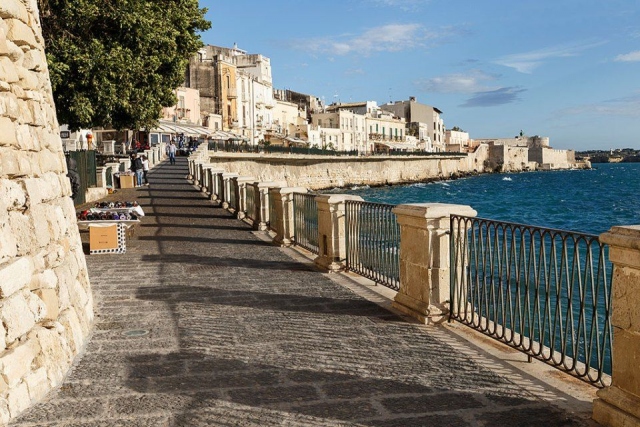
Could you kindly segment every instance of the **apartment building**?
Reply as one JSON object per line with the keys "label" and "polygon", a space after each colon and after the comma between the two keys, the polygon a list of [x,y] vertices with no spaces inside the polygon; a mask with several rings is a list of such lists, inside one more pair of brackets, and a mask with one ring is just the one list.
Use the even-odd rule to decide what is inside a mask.
{"label": "apartment building", "polygon": [[446,151],[451,152],[468,152],[470,148],[470,140],[469,133],[462,131],[446,130],[445,135]]}
{"label": "apartment building", "polygon": [[340,151],[349,151],[356,150],[360,152],[372,151],[367,148],[366,121],[366,116],[362,114],[358,114],[348,109],[342,109],[332,108],[330,112],[328,107],[328,112],[312,114],[312,119],[311,123],[313,127],[319,130],[323,147],[331,143],[331,146]]}
{"label": "apartment building", "polygon": [[190,59],[186,75],[186,86],[200,91],[202,116],[221,116],[222,130],[229,131],[242,135],[251,143],[255,144],[266,137],[266,132],[273,127],[273,109],[275,105],[272,80],[270,59],[260,54],[249,54],[236,46],[229,48],[207,45]]}
{"label": "apartment building", "polygon": [[425,147],[426,151],[445,151],[445,129],[444,122],[441,116],[443,112],[437,108],[417,102],[416,97],[411,97],[407,101],[397,101],[381,105],[381,109],[392,113],[399,117],[404,119],[411,134],[419,139],[420,144]]}

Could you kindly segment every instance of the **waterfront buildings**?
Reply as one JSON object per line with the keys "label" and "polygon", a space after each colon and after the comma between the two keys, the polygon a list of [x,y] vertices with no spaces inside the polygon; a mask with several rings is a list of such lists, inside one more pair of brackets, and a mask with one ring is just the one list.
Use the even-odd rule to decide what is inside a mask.
{"label": "waterfront buildings", "polygon": [[382,110],[388,111],[405,120],[412,136],[417,137],[420,143],[424,145],[425,151],[445,151],[445,129],[444,122],[441,116],[443,112],[437,108],[426,104],[419,103],[415,97],[411,97],[407,101],[397,101],[381,105]]}

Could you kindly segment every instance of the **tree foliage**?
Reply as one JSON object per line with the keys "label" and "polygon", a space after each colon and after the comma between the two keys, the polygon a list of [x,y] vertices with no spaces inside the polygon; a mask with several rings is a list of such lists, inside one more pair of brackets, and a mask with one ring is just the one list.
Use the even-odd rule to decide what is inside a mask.
{"label": "tree foliage", "polygon": [[188,58],[202,46],[199,32],[210,28],[210,22],[204,19],[206,9],[199,8],[198,0],[38,0],[53,93],[59,121],[68,124],[71,130],[100,126],[112,126],[116,129],[138,129],[152,126],[157,122],[162,108],[176,104],[174,89],[183,84]]}

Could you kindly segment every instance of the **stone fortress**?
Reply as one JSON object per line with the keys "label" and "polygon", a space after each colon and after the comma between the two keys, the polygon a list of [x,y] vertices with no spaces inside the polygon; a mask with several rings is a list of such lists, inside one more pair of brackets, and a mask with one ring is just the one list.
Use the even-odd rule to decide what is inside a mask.
{"label": "stone fortress", "polygon": [[36,0],[1,0],[0,5],[0,275],[0,316],[2,323],[0,330],[0,424],[5,424],[36,401],[42,399],[48,391],[60,384],[78,353],[83,349],[93,320],[93,304],[85,260],[79,235],[71,193],[50,84]]}

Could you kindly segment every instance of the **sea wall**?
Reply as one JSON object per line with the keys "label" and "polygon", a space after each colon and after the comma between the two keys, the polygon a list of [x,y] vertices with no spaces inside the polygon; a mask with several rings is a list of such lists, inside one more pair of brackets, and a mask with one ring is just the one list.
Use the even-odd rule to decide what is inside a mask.
{"label": "sea wall", "polygon": [[571,150],[562,150],[540,147],[530,148],[529,155],[530,159],[536,162],[540,165],[539,168],[544,170],[565,169],[569,169],[575,166],[576,162],[575,157],[575,152]]}
{"label": "sea wall", "polygon": [[59,136],[36,0],[0,0],[0,278],[0,410],[0,424],[5,424],[35,401],[42,399],[49,390],[60,384],[76,356],[83,348],[92,323],[93,305],[86,265],[76,221],[62,145]]}
{"label": "sea wall", "polygon": [[488,148],[485,146],[480,148],[474,153],[462,156],[458,155],[431,157],[382,156],[360,157],[297,156],[241,154],[210,152],[207,157],[211,163],[229,172],[252,177],[259,181],[284,181],[289,186],[302,186],[313,190],[354,185],[382,185],[424,181],[431,179],[447,179],[470,173],[479,173],[484,171],[484,164],[488,157]]}
{"label": "sea wall", "polygon": [[[270,181],[285,182],[289,186],[300,186],[313,190],[358,185],[369,185],[374,186],[415,182],[437,179],[447,179],[477,173],[533,171],[541,168],[529,159],[529,148],[504,145],[494,145],[482,144],[472,153],[465,154],[451,153],[435,156],[387,156],[345,157],[282,155],[216,152],[199,152],[202,163],[211,163],[228,172],[255,178],[259,181]],[[565,152],[563,165],[554,163],[551,169],[563,169],[571,167],[588,167],[587,164],[567,163],[567,150],[559,150]],[[555,151],[548,149],[542,149],[546,151]]]}

